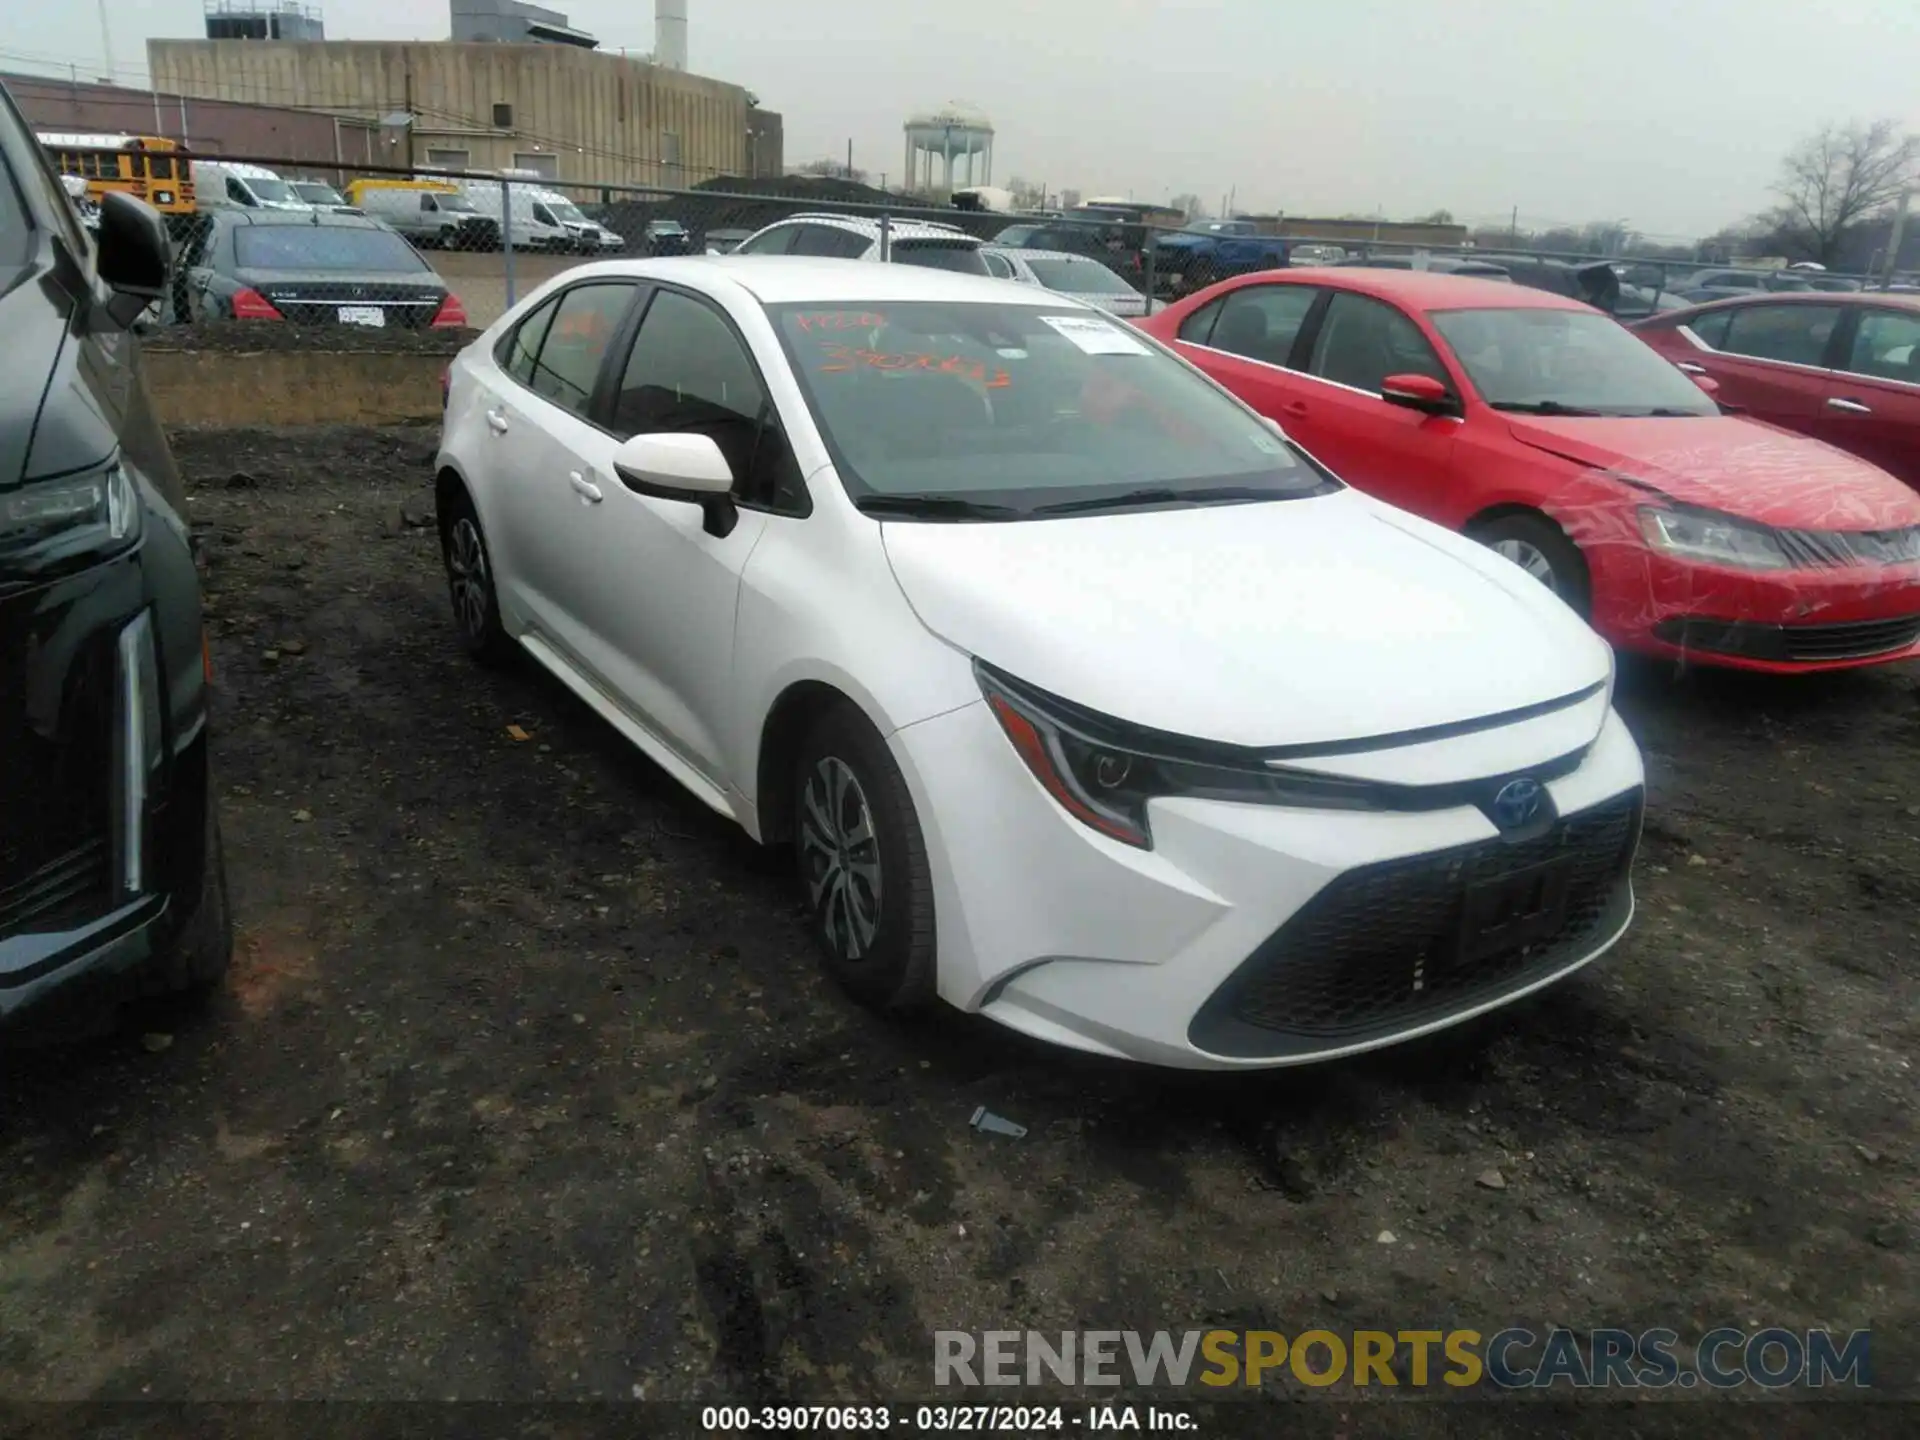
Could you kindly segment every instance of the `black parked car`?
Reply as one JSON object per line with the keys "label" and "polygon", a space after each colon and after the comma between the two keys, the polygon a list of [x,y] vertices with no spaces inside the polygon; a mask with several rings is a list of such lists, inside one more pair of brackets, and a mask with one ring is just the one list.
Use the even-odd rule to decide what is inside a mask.
{"label": "black parked car", "polygon": [[693,237],[678,220],[657,218],[647,221],[642,235],[641,252],[648,256],[674,256],[692,254]]}
{"label": "black parked car", "polygon": [[208,784],[208,684],[200,596],[179,480],[150,404],[131,323],[166,291],[169,246],[164,223],[153,210],[124,193],[106,196],[92,249],[61,186],[9,96],[0,88],[0,330],[7,356],[0,368],[0,1017],[13,1035],[57,1033],[137,992],[210,987],[228,968],[231,940],[216,813]]}
{"label": "black parked car", "polygon": [[176,311],[185,320],[282,320],[311,325],[346,325],[409,329],[468,325],[464,309],[442,279],[399,234],[369,219],[325,212],[212,211],[184,255],[176,290]]}

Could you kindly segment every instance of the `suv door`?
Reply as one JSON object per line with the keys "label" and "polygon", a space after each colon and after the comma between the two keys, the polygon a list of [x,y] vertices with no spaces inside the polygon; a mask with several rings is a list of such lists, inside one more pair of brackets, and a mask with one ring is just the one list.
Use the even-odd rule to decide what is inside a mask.
{"label": "suv door", "polygon": [[1822,437],[1869,460],[1920,490],[1920,309],[1873,306],[1852,308],[1843,340],[1842,358],[1828,382],[1822,409]]}
{"label": "suv door", "polygon": [[1463,393],[1461,380],[1451,373],[1419,325],[1393,304],[1351,292],[1336,291],[1316,320],[1305,369],[1312,378],[1300,403],[1281,417],[1290,435],[1338,475],[1362,490],[1417,513],[1433,515],[1441,508],[1460,422],[1456,417],[1431,415],[1387,402],[1379,393],[1386,376],[1407,373],[1427,375],[1444,383],[1457,396]]}
{"label": "suv door", "polygon": [[[1711,321],[1689,327],[1711,349],[1687,357],[1687,363],[1718,382],[1721,402],[1752,412],[1755,417],[1808,434],[1821,435],[1828,426],[1824,406],[1835,348],[1838,344],[1842,306],[1783,302],[1743,304],[1715,314]],[[1729,316],[1723,328],[1718,316]]]}

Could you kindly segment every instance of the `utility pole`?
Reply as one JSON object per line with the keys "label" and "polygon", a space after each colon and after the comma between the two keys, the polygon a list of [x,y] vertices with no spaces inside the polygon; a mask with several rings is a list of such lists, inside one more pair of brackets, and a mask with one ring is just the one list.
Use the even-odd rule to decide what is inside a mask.
{"label": "utility pole", "polygon": [[117,79],[111,43],[107,11],[106,0],[99,0],[98,6],[105,70],[104,80],[108,83],[114,83]]}
{"label": "utility pole", "polygon": [[1903,242],[1911,195],[1910,189],[1903,189],[1899,197],[1888,242],[1882,277],[1882,288],[1891,287],[1897,267]]}
{"label": "utility pole", "polygon": [[1517,248],[1517,205],[1513,207],[1510,221],[1509,248]]}
{"label": "utility pole", "polygon": [[853,179],[853,141],[851,136],[847,143],[847,156],[845,174],[845,178],[850,181]]}

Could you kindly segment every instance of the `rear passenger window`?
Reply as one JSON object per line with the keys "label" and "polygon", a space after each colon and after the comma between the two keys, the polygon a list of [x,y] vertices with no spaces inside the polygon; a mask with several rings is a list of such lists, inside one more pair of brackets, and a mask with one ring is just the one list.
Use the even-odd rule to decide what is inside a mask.
{"label": "rear passenger window", "polygon": [[1224,306],[1210,342],[1214,348],[1275,365],[1286,366],[1299,331],[1320,292],[1312,287],[1296,285],[1254,285],[1235,290],[1224,298]]}
{"label": "rear passenger window", "polygon": [[744,254],[783,254],[788,252],[795,239],[796,226],[783,226],[758,235],[741,244],[735,253]]}
{"label": "rear passenger window", "polygon": [[868,248],[868,241],[861,235],[835,227],[820,225],[807,225],[799,228],[789,254],[831,258],[861,258]]}
{"label": "rear passenger window", "polygon": [[1705,344],[1716,349],[1722,349],[1734,311],[1730,309],[1708,313],[1686,323],[1686,328]]}
{"label": "rear passenger window", "polygon": [[633,296],[633,285],[625,283],[579,285],[563,293],[541,344],[530,383],[534,391],[561,408],[585,416],[607,350]]}
{"label": "rear passenger window", "polygon": [[1211,336],[1225,303],[1224,297],[1201,307],[1188,316],[1180,325],[1176,337],[1183,342],[1200,345],[1211,345]]}
{"label": "rear passenger window", "polygon": [[1842,315],[1838,305],[1754,304],[1733,311],[1729,326],[1718,348],[1732,354],[1815,367],[1824,367],[1828,342]]}
{"label": "rear passenger window", "polygon": [[508,336],[496,356],[497,361],[510,376],[521,384],[531,386],[534,367],[540,347],[558,302],[550,300],[530,313]]}

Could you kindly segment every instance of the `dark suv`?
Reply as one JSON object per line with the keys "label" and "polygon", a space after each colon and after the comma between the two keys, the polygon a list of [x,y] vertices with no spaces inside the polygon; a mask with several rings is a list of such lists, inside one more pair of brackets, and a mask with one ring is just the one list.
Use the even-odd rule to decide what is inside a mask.
{"label": "dark suv", "polygon": [[58,1033],[136,993],[211,987],[228,967],[231,937],[215,810],[210,797],[207,729],[208,675],[198,582],[178,477],[151,408],[131,324],[166,288],[169,243],[161,217],[130,195],[107,195],[92,246],[59,182],[5,90],[0,88],[0,328],[7,350],[0,372],[0,1019],[13,1033]]}

